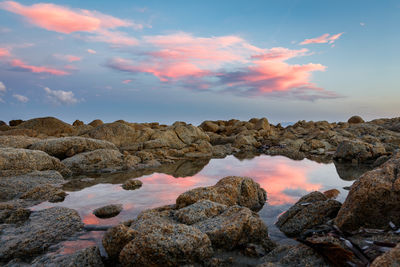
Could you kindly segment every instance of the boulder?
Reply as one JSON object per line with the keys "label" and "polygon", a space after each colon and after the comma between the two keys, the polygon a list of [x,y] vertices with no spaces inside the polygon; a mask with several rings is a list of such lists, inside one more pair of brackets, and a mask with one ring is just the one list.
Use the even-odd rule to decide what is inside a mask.
{"label": "boulder", "polygon": [[137,179],[130,179],[126,181],[122,186],[123,189],[128,190],[134,190],[140,188],[142,186],[143,182]]}
{"label": "boulder", "polygon": [[84,124],[84,122],[79,120],[75,120],[72,125],[75,126],[83,126]]}
{"label": "boulder", "polygon": [[214,133],[218,131],[219,129],[219,125],[211,121],[204,121],[199,127],[205,131],[208,132],[212,132]]}
{"label": "boulder", "polygon": [[49,156],[49,155],[42,151],[34,150],[23,149],[13,148],[0,148],[0,176],[6,176],[19,175],[29,173],[33,171],[37,171],[54,170],[58,171],[64,176],[70,174],[69,170],[57,158]]}
{"label": "boulder", "polygon": [[6,123],[6,122],[0,120],[0,126],[8,125]]}
{"label": "boulder", "polygon": [[19,224],[23,223],[28,220],[29,217],[31,213],[32,212],[28,209],[27,209],[16,203],[6,203],[2,202],[4,203],[0,203],[0,225],[1,223],[12,224]]}
{"label": "boulder", "polygon": [[117,216],[123,209],[123,205],[121,204],[111,204],[95,209],[93,212],[93,213],[96,217],[103,218],[109,218]]}
{"label": "boulder", "polygon": [[395,247],[390,250],[377,258],[376,258],[370,266],[373,267],[399,267],[400,265],[400,243]]}
{"label": "boulder", "polygon": [[97,150],[98,149],[109,149],[118,150],[114,144],[107,141],[88,138],[80,137],[64,137],[62,138],[55,138],[42,140],[32,144],[29,148],[30,149],[43,151],[52,156],[62,159],[73,156],[80,153]]}
{"label": "boulder", "polygon": [[255,125],[254,129],[258,131],[263,130],[269,131],[271,128],[271,127],[267,119],[266,118],[263,118],[259,119],[256,123],[255,121]]}
{"label": "boulder", "polygon": [[359,116],[352,116],[352,117],[348,119],[348,123],[351,124],[355,124],[364,123],[365,121]]}
{"label": "boulder", "polygon": [[136,141],[140,135],[140,132],[136,131],[129,126],[119,122],[110,123],[102,124],[91,130],[86,133],[85,136],[96,139],[105,140],[110,142],[114,144],[118,147],[127,146],[131,145],[136,142]]}
{"label": "boulder", "polygon": [[9,126],[6,124],[2,124],[4,125],[0,125],[0,132],[5,131],[11,130],[13,128]]}
{"label": "boulder", "polygon": [[42,118],[38,118],[32,119],[22,123],[17,126],[18,129],[31,129],[37,131],[38,133],[50,136],[60,136],[71,135],[75,133],[75,130],[71,125],[64,122],[56,118],[52,117],[46,117]]}
{"label": "boulder", "polygon": [[0,132],[0,135],[3,136],[23,136],[36,137],[38,136],[38,132],[36,130],[30,129],[21,129],[14,128]]}
{"label": "boulder", "polygon": [[103,124],[104,124],[102,120],[98,119],[94,120],[87,125],[89,125],[93,127],[97,127]]}
{"label": "boulder", "polygon": [[400,153],[398,152],[387,162],[375,169],[364,174],[351,186],[350,191],[335,220],[336,224],[342,229],[348,231],[356,230],[360,227],[375,228],[385,228],[389,227],[389,222],[400,225]]}
{"label": "boulder", "polygon": [[67,195],[63,190],[56,186],[49,184],[43,184],[45,185],[40,185],[35,187],[21,195],[20,198],[22,199],[40,201],[44,201],[48,200],[50,202],[60,202],[64,200]]}
{"label": "boulder", "polygon": [[173,129],[167,128],[169,129],[158,131],[157,131],[151,136],[151,140],[145,142],[144,144],[144,148],[146,149],[167,148],[177,149],[181,149],[187,146],[177,135],[175,131]]}
{"label": "boulder", "polygon": [[250,178],[244,177],[231,176],[221,179],[215,186],[205,187],[201,187],[190,190],[182,194],[177,198],[176,203],[178,209],[191,205],[200,200],[208,200],[230,206],[237,205],[249,208],[250,209],[256,211],[260,210],[266,202],[266,191]]}
{"label": "boulder", "polygon": [[[73,173],[78,174],[88,173],[103,172],[119,171],[126,170],[134,166],[138,162],[135,161],[133,156],[129,155],[123,156],[118,150],[110,149],[97,149],[97,150],[81,153],[63,160],[62,163],[70,169]],[[131,162],[131,158],[133,159]]]}
{"label": "boulder", "polygon": [[104,235],[102,242],[103,246],[106,251],[108,256],[112,259],[114,260],[118,260],[119,255],[121,251],[125,246],[128,243],[133,239],[136,232],[128,227],[122,224],[113,227],[107,230],[107,231]]}
{"label": "boulder", "polygon": [[339,144],[335,153],[333,157],[337,160],[346,161],[354,161],[359,162],[372,161],[386,154],[386,151],[384,146],[380,144],[373,145],[368,143],[357,140],[353,141],[347,140],[349,141],[344,141]]}
{"label": "boulder", "polygon": [[188,125],[177,125],[173,127],[173,129],[180,140],[186,144],[186,145],[190,145],[200,140],[203,140],[209,142],[210,140],[209,136],[203,131],[199,128],[190,124]]}
{"label": "boulder", "polygon": [[3,135],[4,136],[0,136],[0,147],[22,148],[26,148],[32,144],[41,140],[41,139],[30,137],[23,136]]}
{"label": "boulder", "polygon": [[335,217],[339,210],[341,205],[341,203],[335,200],[329,199],[323,194],[320,192],[315,191],[301,198],[298,202],[278,218],[276,224],[279,229],[288,236],[299,236],[303,231],[327,222],[329,220]]}
{"label": "boulder", "polygon": [[68,208],[60,207],[54,207],[48,209],[32,212],[28,220],[21,225],[8,225],[8,227],[4,227],[0,236],[0,261],[6,261],[15,258],[28,258],[45,252],[50,246],[66,239],[70,237],[82,229],[83,225],[80,217],[76,211]]}
{"label": "boulder", "polygon": [[16,120],[10,120],[9,122],[9,126],[14,127],[19,125],[25,121],[18,119]]}
{"label": "boulder", "polygon": [[225,205],[213,202],[209,200],[202,200],[186,207],[180,209],[176,211],[174,215],[179,222],[187,225],[191,225],[198,222],[217,216],[224,212],[228,207]]}

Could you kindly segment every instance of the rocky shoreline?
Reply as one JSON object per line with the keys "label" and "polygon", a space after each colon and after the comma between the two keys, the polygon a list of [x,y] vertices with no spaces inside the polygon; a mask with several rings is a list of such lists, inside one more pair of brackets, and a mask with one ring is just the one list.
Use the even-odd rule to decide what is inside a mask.
{"label": "rocky shoreline", "polygon": [[[382,119],[367,122],[355,115],[346,122],[333,123],[300,121],[288,127],[270,124],[267,119],[216,121],[206,121],[197,127],[183,122],[177,122],[169,126],[156,123],[132,123],[121,121],[106,124],[97,119],[87,125],[77,120],[71,125],[51,117],[20,121],[0,122],[0,264],[11,266],[176,266],[184,265],[199,266],[352,266],[393,266],[400,263],[400,179],[398,179],[400,166],[400,118]],[[268,236],[268,229],[257,213],[267,200],[267,192],[251,179],[244,177],[225,177],[214,186],[194,189],[180,195],[174,205],[143,211],[138,217],[109,229],[103,239],[103,245],[108,257],[101,256],[99,248],[91,247],[66,255],[59,255],[51,248],[63,241],[68,240],[85,230],[79,215],[72,209],[55,207],[39,211],[30,211],[30,207],[44,201],[54,202],[63,201],[66,195],[63,186],[74,176],[94,174],[99,177],[87,183],[100,183],[102,174],[115,175],[116,182],[125,181],[124,174],[134,171],[145,174],[157,167],[178,176],[185,172],[193,172],[207,164],[211,158],[222,158],[232,154],[240,158],[252,157],[257,154],[282,155],[296,160],[307,158],[322,163],[335,162],[338,171],[350,176],[349,181],[358,178],[350,188],[349,194],[343,204],[333,199],[332,192],[313,192],[303,197],[278,219],[277,225],[282,232],[298,241],[297,245],[282,245],[274,243]],[[132,181],[128,186],[134,189],[141,186]],[[355,174],[343,171],[347,168],[353,169]]]}

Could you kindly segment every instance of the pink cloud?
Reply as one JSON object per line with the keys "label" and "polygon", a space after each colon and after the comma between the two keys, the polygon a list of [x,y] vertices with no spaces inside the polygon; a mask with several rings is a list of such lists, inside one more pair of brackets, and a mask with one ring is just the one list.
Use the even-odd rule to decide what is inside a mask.
{"label": "pink cloud", "polygon": [[122,83],[124,84],[128,84],[132,82],[132,80],[128,79],[127,80],[123,80]]}
{"label": "pink cloud", "polygon": [[0,58],[3,57],[7,57],[11,55],[9,50],[6,48],[0,48]]}
{"label": "pink cloud", "polygon": [[95,50],[91,49],[87,49],[87,52],[91,54],[96,54],[97,52]]}
{"label": "pink cloud", "polygon": [[69,73],[65,71],[53,68],[46,67],[42,66],[37,66],[29,65],[24,62],[21,60],[17,59],[13,59],[12,61],[11,59],[10,65],[17,68],[22,70],[27,71],[34,73],[45,73],[59,76],[68,75]]}
{"label": "pink cloud", "polygon": [[124,35],[124,33],[111,31],[120,27],[129,27],[138,30],[143,28],[143,25],[135,23],[129,20],[124,20],[95,11],[80,9],[73,9],[58,5],[47,3],[42,3],[34,4],[30,6],[26,6],[13,1],[6,1],[1,3],[0,4],[0,8],[24,17],[32,24],[47,30],[67,34],[78,32],[85,32],[95,34],[88,39],[95,41],[100,41],[114,44],[120,40],[122,41],[122,45],[128,44],[129,45],[135,44],[134,39]]}
{"label": "pink cloud", "polygon": [[301,45],[312,44],[317,44],[326,43],[333,44],[343,33],[344,32],[333,35],[331,35],[327,33],[315,38],[307,39],[300,43]]}
{"label": "pink cloud", "polygon": [[69,62],[73,62],[82,60],[82,58],[77,56],[71,55],[65,55],[55,54],[54,57],[60,59],[60,60],[64,60]]}

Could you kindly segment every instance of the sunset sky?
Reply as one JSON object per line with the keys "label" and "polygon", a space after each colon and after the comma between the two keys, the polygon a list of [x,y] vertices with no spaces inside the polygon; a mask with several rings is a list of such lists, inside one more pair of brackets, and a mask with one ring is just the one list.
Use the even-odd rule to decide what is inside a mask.
{"label": "sunset sky", "polygon": [[206,119],[226,119],[235,118],[245,120],[254,117],[266,117],[274,123],[296,121],[300,119],[342,121],[357,113],[367,119],[400,116],[399,55],[400,1],[390,0],[385,1],[369,0],[359,1],[277,0],[161,1],[85,1],[71,0],[50,2],[30,1],[0,1],[0,120],[23,119],[46,116],[54,116],[69,122],[79,119],[88,122],[97,118],[107,121],[122,119],[136,122],[159,121],[167,124],[179,120],[197,124]]}

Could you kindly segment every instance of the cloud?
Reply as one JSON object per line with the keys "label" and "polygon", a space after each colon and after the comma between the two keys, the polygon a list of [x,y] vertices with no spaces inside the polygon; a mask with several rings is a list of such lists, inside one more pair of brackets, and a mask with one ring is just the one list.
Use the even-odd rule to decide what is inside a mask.
{"label": "cloud", "polygon": [[96,54],[97,52],[95,50],[91,49],[87,49],[87,52],[91,54]]}
{"label": "cloud", "polygon": [[333,44],[343,33],[344,32],[333,35],[331,35],[327,33],[315,38],[307,39],[300,43],[301,45],[312,44],[317,44],[326,43]]}
{"label": "cloud", "polygon": [[9,49],[5,48],[1,48],[0,46],[0,58],[5,57],[7,57],[11,55]]}
{"label": "cloud", "polygon": [[124,84],[128,84],[132,82],[132,80],[128,79],[127,80],[123,80],[122,83]]}
{"label": "cloud", "polygon": [[5,93],[6,91],[6,87],[3,82],[0,81],[0,93]]}
{"label": "cloud", "polygon": [[134,59],[120,58],[112,58],[107,61],[106,66],[112,69],[135,74],[142,73],[148,73],[158,78],[161,82],[170,83],[194,90],[224,92],[244,96],[256,96],[285,97],[311,101],[321,98],[335,98],[340,97],[333,92],[327,91],[311,82],[313,72],[326,71],[326,66],[317,63],[297,64],[291,64],[286,61],[294,58],[303,57],[312,54],[307,48],[293,50],[282,47],[275,47],[268,49],[256,47],[238,36],[205,37],[198,37],[185,33],[178,33],[169,35],[149,36],[144,37],[141,43],[140,49],[136,49],[133,53]]}
{"label": "cloud", "polygon": [[53,56],[58,59],[70,62],[80,61],[83,59],[80,57],[72,55],[68,55],[54,54]]}
{"label": "cloud", "polygon": [[360,26],[365,26],[365,23],[364,22],[360,22]]}
{"label": "cloud", "polygon": [[94,34],[86,39],[115,44],[115,41],[122,40],[121,45],[132,45],[136,39],[126,36],[125,33],[113,31],[117,28],[126,27],[138,30],[142,29],[144,26],[129,20],[120,19],[112,16],[101,13],[97,11],[81,9],[74,9],[59,5],[48,3],[40,3],[29,6],[27,5],[23,5],[13,1],[5,1],[0,4],[0,8],[24,17],[32,24],[38,27],[51,31],[67,34],[82,32]]}
{"label": "cloud", "polygon": [[78,103],[79,102],[78,99],[76,99],[73,92],[72,91],[54,90],[49,89],[51,88],[45,87],[44,90],[46,93],[48,99],[54,104],[60,105],[61,104],[65,104],[69,105]]}
{"label": "cloud", "polygon": [[38,73],[45,73],[60,76],[67,75],[71,73],[66,72],[66,71],[54,68],[47,67],[41,66],[37,66],[29,65],[24,62],[18,59],[14,59],[10,61],[10,65],[16,69],[14,70],[29,71],[27,72]]}
{"label": "cloud", "polygon": [[25,103],[29,101],[29,100],[30,99],[25,96],[17,94],[13,94],[14,99],[15,98],[20,102]]}

